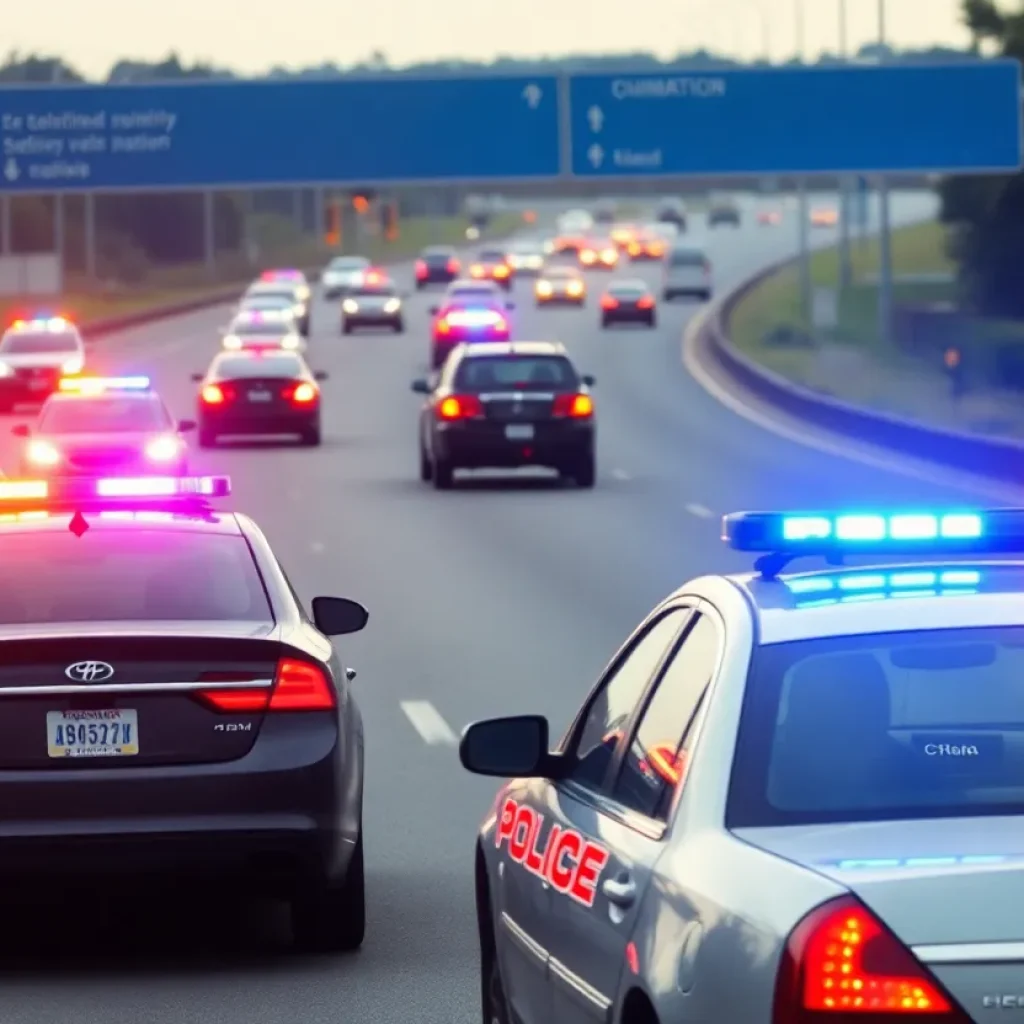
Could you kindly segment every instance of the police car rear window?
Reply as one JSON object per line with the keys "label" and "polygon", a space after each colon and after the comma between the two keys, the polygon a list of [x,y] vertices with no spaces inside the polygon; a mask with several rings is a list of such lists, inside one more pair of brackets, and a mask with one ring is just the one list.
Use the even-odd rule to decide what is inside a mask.
{"label": "police car rear window", "polygon": [[40,332],[19,332],[6,336],[0,344],[0,352],[7,354],[20,354],[78,352],[80,345],[78,336],[70,332],[62,333]]}
{"label": "police car rear window", "polygon": [[390,284],[380,284],[378,285],[364,285],[359,287],[355,293],[357,296],[368,297],[391,297],[396,296],[397,292],[395,286]]}
{"label": "police car rear window", "polygon": [[76,622],[182,620],[227,620],[273,623],[273,616],[264,588],[246,541],[240,536],[179,530],[123,529],[107,531],[97,527],[78,538],[68,530],[0,532],[0,560],[9,579],[17,579],[18,585],[0,588],[0,625]]}
{"label": "police car rear window", "polygon": [[694,250],[674,250],[670,256],[670,265],[678,267],[701,267],[704,263],[704,255],[700,251]]}
{"label": "police car rear window", "polygon": [[266,320],[248,319],[238,319],[233,323],[229,332],[240,336],[261,337],[283,337],[291,332],[291,323],[281,318],[275,318]]}
{"label": "police car rear window", "polygon": [[451,289],[448,293],[448,298],[453,301],[458,302],[494,302],[498,297],[497,288],[479,288],[467,287],[463,288]]}
{"label": "police car rear window", "polygon": [[1024,813],[1024,627],[907,632],[807,641],[762,647],[757,654],[747,691],[730,786],[727,822],[730,828]]}
{"label": "police car rear window", "polygon": [[540,389],[567,389],[577,386],[577,377],[573,367],[567,358],[552,356],[474,356],[463,361],[456,374],[455,388],[471,392],[508,388],[521,390]]}
{"label": "police car rear window", "polygon": [[329,265],[332,269],[339,270],[353,270],[362,269],[370,265],[369,260],[362,257],[340,257],[332,260]]}
{"label": "police car rear window", "polygon": [[216,376],[224,380],[258,378],[296,378],[303,374],[303,364],[297,357],[288,355],[262,356],[258,358],[230,357],[215,363]]}
{"label": "police car rear window", "polygon": [[44,434],[68,434],[124,432],[154,432],[171,429],[173,425],[159,398],[111,397],[97,398],[56,398],[47,403],[41,414],[37,430]]}

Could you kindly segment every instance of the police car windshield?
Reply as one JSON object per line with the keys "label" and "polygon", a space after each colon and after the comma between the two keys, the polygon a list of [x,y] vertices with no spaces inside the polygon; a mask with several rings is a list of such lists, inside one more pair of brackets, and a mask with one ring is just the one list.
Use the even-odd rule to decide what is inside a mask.
{"label": "police car windshield", "polygon": [[234,322],[229,333],[249,337],[281,338],[292,332],[290,323],[279,318],[271,319],[241,319]]}
{"label": "police car windshield", "polygon": [[367,268],[370,264],[368,259],[360,257],[338,257],[331,260],[329,267],[334,270],[357,270]]}
{"label": "police car windshield", "polygon": [[363,283],[355,292],[356,296],[381,297],[392,297],[396,295],[396,290],[394,285],[384,283],[376,285],[368,284]]}
{"label": "police car windshield", "polygon": [[55,398],[46,404],[41,414],[37,429],[40,434],[63,434],[137,432],[155,432],[172,429],[173,424],[161,402],[155,397],[104,396],[100,397],[81,397]]}
{"label": "police car windshield", "polygon": [[248,302],[254,300],[262,303],[269,302],[278,304],[280,306],[291,306],[295,301],[295,291],[292,289],[286,290],[265,290],[261,289],[251,292],[244,301],[248,304]]}
{"label": "police car windshield", "polygon": [[296,355],[260,356],[256,358],[231,357],[218,361],[215,365],[215,373],[218,378],[226,380],[236,379],[271,378],[294,379],[304,375],[303,363]]}
{"label": "police car windshield", "polygon": [[670,263],[672,266],[685,267],[699,267],[703,265],[704,261],[704,256],[700,251],[694,250],[673,250],[670,257]]}
{"label": "police car windshield", "polygon": [[905,632],[813,640],[762,647],[757,653],[748,687],[732,775],[727,817],[728,828],[1024,813],[1024,627]]}
{"label": "police car windshield", "polygon": [[463,361],[457,370],[454,384],[456,389],[468,392],[484,392],[494,390],[511,389],[523,391],[534,390],[568,390],[578,386],[577,376],[571,363],[563,356],[474,356]]}
{"label": "police car windshield", "polygon": [[0,353],[13,355],[28,354],[74,353],[79,351],[79,340],[76,334],[69,332],[60,333],[42,332],[20,332],[6,335],[0,345]]}
{"label": "police car windshield", "polygon": [[0,625],[112,621],[197,620],[228,620],[273,623],[273,616],[245,539],[239,536],[191,531],[98,528],[87,531],[80,539],[67,529],[33,532],[0,530],[0,563],[19,585],[0,589]]}
{"label": "police car windshield", "polygon": [[615,296],[624,297],[637,297],[646,294],[648,291],[647,285],[641,281],[625,281],[612,284],[609,288],[609,292]]}
{"label": "police car windshield", "polygon": [[496,288],[472,287],[462,287],[450,290],[447,297],[452,303],[468,303],[487,304],[501,301]]}
{"label": "police car windshield", "polygon": [[483,262],[504,262],[508,255],[503,250],[482,250],[479,255],[479,260]]}

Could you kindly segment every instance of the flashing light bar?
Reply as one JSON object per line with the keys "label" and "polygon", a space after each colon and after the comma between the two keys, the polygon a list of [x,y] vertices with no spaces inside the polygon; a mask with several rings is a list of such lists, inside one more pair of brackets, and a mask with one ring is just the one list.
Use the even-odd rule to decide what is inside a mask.
{"label": "flashing light bar", "polygon": [[150,378],[143,376],[107,378],[77,377],[62,378],[59,382],[59,391],[71,393],[100,394],[109,391],[148,391],[151,386]]}
{"label": "flashing light bar", "polygon": [[451,325],[463,327],[481,327],[494,325],[502,321],[501,315],[492,310],[464,310],[451,312],[446,318]]}
{"label": "flashing light bar", "polygon": [[0,480],[0,507],[36,502],[43,505],[73,502],[96,503],[106,499],[211,498],[226,497],[231,494],[231,482],[228,476],[190,477],[147,476],[143,477],[73,478],[45,480]]}
{"label": "flashing light bar", "polygon": [[62,333],[72,328],[71,322],[62,316],[42,316],[30,319],[17,319],[12,325],[12,329],[16,331],[41,331],[53,333]]}
{"label": "flashing light bar", "polygon": [[269,270],[261,273],[261,281],[297,281],[304,280],[304,275],[301,271],[293,269],[280,269],[276,270]]}
{"label": "flashing light bar", "polygon": [[1005,508],[984,510],[953,509],[938,511],[913,510],[886,512],[746,512],[723,517],[722,538],[733,550],[795,556],[803,554],[968,553],[1024,553],[1024,509]]}

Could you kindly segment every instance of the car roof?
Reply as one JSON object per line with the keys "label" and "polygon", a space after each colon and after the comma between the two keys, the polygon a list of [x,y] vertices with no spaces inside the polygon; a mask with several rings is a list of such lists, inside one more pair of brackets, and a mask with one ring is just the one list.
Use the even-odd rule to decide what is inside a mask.
{"label": "car roof", "polygon": [[649,292],[650,288],[647,282],[639,278],[625,278],[610,282],[608,286],[608,291],[611,292],[618,290],[637,290],[642,289]]}
{"label": "car roof", "polygon": [[911,630],[1009,626],[1024,623],[1024,562],[973,562],[903,563],[830,569],[765,579],[756,573],[734,575],[725,578],[742,592],[759,623],[760,643],[767,645],[826,637],[849,636]]}
{"label": "car roof", "polygon": [[[177,513],[145,510],[136,512],[113,510],[91,512],[88,507],[83,507],[82,514],[89,526],[89,532],[208,533],[242,536],[243,531],[235,513]],[[30,533],[67,532],[74,513],[69,511],[48,514],[30,513],[8,515],[0,514],[0,537],[14,533]]]}
{"label": "car roof", "polygon": [[567,356],[566,348],[562,343],[553,341],[512,341],[510,342],[476,342],[466,345],[465,358],[489,356]]}
{"label": "car roof", "polygon": [[466,290],[485,291],[492,292],[498,294],[500,290],[497,284],[492,281],[482,281],[470,278],[460,278],[452,282],[448,287],[449,292]]}

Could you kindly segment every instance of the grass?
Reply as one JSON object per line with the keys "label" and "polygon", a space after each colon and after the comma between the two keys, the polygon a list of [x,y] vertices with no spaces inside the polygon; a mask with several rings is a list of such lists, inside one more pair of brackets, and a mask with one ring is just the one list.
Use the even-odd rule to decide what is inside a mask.
{"label": "grass", "polygon": [[[766,340],[773,328],[790,327],[810,332],[800,304],[799,269],[790,266],[765,280],[734,307],[728,328],[734,344],[750,358],[779,374],[818,391],[860,405],[930,423],[990,435],[1024,437],[1024,403],[991,385],[995,375],[979,370],[967,394],[954,398],[941,362],[941,344],[926,358],[909,356],[879,337],[877,275],[879,267],[879,246],[876,238],[852,246],[853,284],[839,296],[838,325],[834,330],[815,332],[817,344],[789,347]],[[947,254],[945,227],[936,223],[924,223],[897,229],[892,233],[893,305],[956,304],[956,284],[951,281],[899,281],[900,277],[953,274],[955,267]],[[1024,344],[1022,325],[990,323],[973,329],[969,338],[953,338],[975,368],[992,360],[993,342],[1014,344],[1018,336]],[[838,285],[838,249],[830,248],[811,254],[811,275],[813,286],[834,288]]]}
{"label": "grass", "polygon": [[[216,296],[254,277],[254,268],[237,252],[219,254],[215,274],[212,278],[204,264],[184,264],[150,270],[138,285],[115,285],[97,289],[80,278],[70,277],[64,294],[56,297],[0,298],[0,323],[5,323],[29,309],[43,307],[57,311],[82,324]],[[429,244],[457,244],[465,241],[466,219],[454,218],[411,218],[400,223],[399,239],[390,242],[382,238],[372,238],[337,249],[312,241],[275,248],[261,259],[260,263],[288,266],[317,267],[341,252],[358,252],[375,261],[383,262],[410,257]],[[509,234],[522,224],[515,213],[496,217],[486,233],[492,237]]]}

